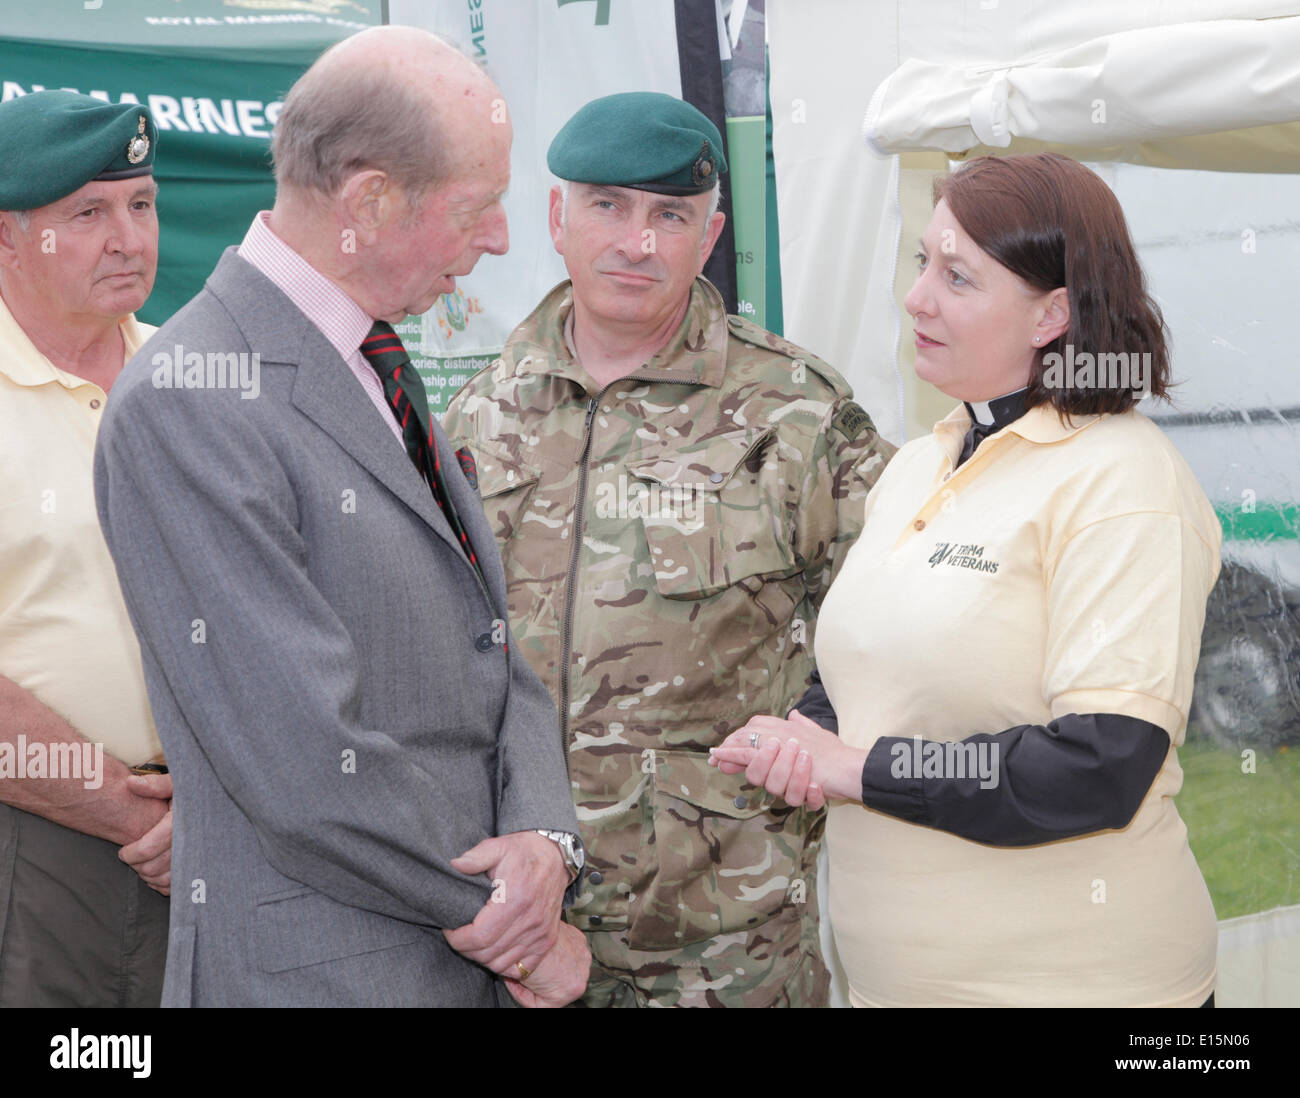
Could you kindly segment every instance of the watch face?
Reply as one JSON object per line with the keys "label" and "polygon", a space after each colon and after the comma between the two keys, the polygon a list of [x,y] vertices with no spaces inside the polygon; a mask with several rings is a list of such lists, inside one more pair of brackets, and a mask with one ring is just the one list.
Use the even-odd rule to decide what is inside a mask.
{"label": "watch face", "polygon": [[567,864],[571,865],[579,871],[585,867],[585,853],[580,837],[568,832],[554,831],[538,829],[538,833],[556,843],[560,848]]}

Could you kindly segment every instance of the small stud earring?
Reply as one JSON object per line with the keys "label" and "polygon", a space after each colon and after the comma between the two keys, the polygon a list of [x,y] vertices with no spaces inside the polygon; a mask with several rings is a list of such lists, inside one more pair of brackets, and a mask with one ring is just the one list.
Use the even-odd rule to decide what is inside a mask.
{"label": "small stud earring", "polygon": [[1040,341],[1040,337],[1035,336],[1033,339],[1033,342],[1036,346]]}

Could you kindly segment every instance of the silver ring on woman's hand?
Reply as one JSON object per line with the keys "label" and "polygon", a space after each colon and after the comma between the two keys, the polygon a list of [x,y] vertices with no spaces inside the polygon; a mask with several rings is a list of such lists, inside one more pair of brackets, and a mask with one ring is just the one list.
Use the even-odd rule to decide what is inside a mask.
{"label": "silver ring on woman's hand", "polygon": [[750,747],[757,749],[760,743],[760,734],[756,732],[751,732],[748,738]]}

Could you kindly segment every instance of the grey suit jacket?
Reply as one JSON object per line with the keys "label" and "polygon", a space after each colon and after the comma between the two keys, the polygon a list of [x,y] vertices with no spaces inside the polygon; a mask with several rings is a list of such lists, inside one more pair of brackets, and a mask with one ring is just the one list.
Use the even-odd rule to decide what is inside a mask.
{"label": "grey suit jacket", "polygon": [[[491,894],[491,882],[455,872],[448,861],[486,837],[534,828],[577,831],[554,704],[524,660],[499,639],[507,616],[503,569],[478,498],[463,478],[440,427],[434,429],[450,493],[487,578],[485,591],[414,466],[337,352],[280,290],[230,248],[201,292],[155,334],[115,382],[98,435],[94,476],[99,516],[141,645],[152,708],[174,778],[171,920],[163,1005],[493,1005],[509,1001],[495,976],[451,950],[439,930],[470,923]],[[260,394],[247,400],[236,387],[165,388],[171,359],[194,354],[260,354]],[[221,380],[204,368],[185,380],[214,385]]]}

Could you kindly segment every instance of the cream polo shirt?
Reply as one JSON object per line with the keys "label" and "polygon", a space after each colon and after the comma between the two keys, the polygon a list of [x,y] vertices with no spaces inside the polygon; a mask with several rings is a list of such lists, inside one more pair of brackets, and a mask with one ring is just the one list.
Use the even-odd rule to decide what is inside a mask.
{"label": "cream polo shirt", "polygon": [[1129,827],[1025,847],[991,847],[855,805],[834,804],[828,820],[831,923],[855,1004],[1200,1005],[1214,987],[1217,930],[1212,905],[1172,798],[1183,782],[1175,748],[1183,742],[1207,596],[1218,574],[1221,531],[1213,511],[1182,457],[1141,413],[1077,418],[1067,427],[1042,405],[991,436],[961,468],[952,471],[971,420],[961,405],[926,437],[906,445],[888,465],[866,502],[865,526],[823,604],[815,643],[816,659],[845,741],[868,751],[880,735],[952,741],[1079,713],[1119,713],[1150,721],[1169,732],[1173,747]]}
{"label": "cream polo shirt", "polygon": [[[129,766],[144,762],[162,753],[150,710],[138,644],[98,522],[93,487],[93,451],[106,397],[100,386],[57,368],[38,351],[0,299],[0,671],[67,720],[83,736]],[[129,358],[155,330],[128,317],[120,324]],[[3,732],[6,739],[15,740],[18,729]]]}

